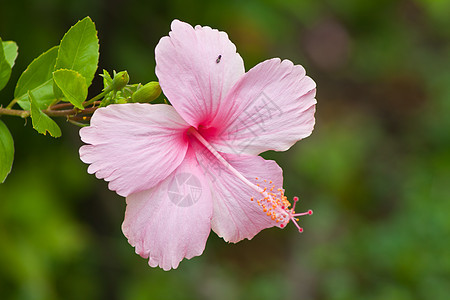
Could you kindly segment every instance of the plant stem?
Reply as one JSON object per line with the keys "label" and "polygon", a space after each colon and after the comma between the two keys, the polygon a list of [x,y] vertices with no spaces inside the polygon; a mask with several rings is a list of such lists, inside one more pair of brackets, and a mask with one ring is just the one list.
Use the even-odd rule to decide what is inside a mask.
{"label": "plant stem", "polygon": [[72,123],[72,124],[77,126],[80,127],[85,127],[89,125],[79,122],[75,121],[71,119],[68,119],[68,122]]}
{"label": "plant stem", "polygon": [[[67,103],[63,103],[55,105],[47,109],[41,111],[51,117],[68,117],[73,116],[79,114],[92,114],[99,107],[94,107],[96,106],[85,108],[83,111],[77,108],[73,108],[73,104]],[[26,118],[30,116],[30,111],[26,110],[11,109],[0,107],[0,115],[4,115],[17,116],[22,118]],[[71,109],[66,109],[58,110],[54,108],[67,108],[72,107]],[[95,105],[100,103],[99,101],[95,101],[91,104]]]}
{"label": "plant stem", "polygon": [[30,114],[30,112],[29,111],[13,109],[4,108],[0,107],[0,115],[7,115],[14,116],[18,116],[22,118],[27,118]]}
{"label": "plant stem", "polygon": [[[94,112],[98,107],[94,107],[102,102],[98,101],[99,100],[111,90],[106,90],[88,100],[83,103],[84,108],[91,105],[95,105],[81,110],[73,107],[72,103],[57,103],[48,107],[47,109],[41,111],[51,117],[57,117],[59,116],[68,118],[76,115],[82,113],[86,114],[90,114]],[[12,109],[12,108],[19,100],[15,98],[4,108],[0,105],[0,116],[3,115],[17,116],[22,118],[26,118],[30,116],[30,111],[26,110]]]}
{"label": "plant stem", "polygon": [[83,104],[83,106],[88,106],[92,104],[96,101],[100,99],[108,93],[110,92],[110,90],[106,90],[94,97],[89,100],[85,101]]}
{"label": "plant stem", "polygon": [[11,109],[18,101],[18,99],[16,98],[12,100],[6,107],[6,109]]}
{"label": "plant stem", "polygon": [[66,117],[74,115],[81,111],[78,109],[59,110],[46,109],[41,111],[49,116],[61,116]]}
{"label": "plant stem", "polygon": [[49,106],[49,109],[54,110],[56,110],[66,108],[73,108],[73,105],[71,103],[67,102],[65,103],[60,103]]}

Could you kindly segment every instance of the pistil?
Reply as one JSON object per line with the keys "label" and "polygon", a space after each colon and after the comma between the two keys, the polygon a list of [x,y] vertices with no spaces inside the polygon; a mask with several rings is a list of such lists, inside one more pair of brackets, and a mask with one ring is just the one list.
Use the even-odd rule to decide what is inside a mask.
{"label": "pistil", "polygon": [[[277,223],[280,228],[284,228],[290,220],[291,220],[301,233],[304,229],[300,227],[297,222],[299,221],[298,217],[305,215],[311,215],[313,210],[308,210],[307,212],[299,213],[295,213],[295,206],[298,201],[298,197],[293,197],[294,205],[290,209],[291,204],[287,199],[282,188],[276,188],[275,185],[272,185],[272,181],[265,180],[261,181],[261,184],[254,184],[246,178],[237,170],[194,128],[192,126],[188,131],[188,133],[195,137],[200,143],[208,149],[212,155],[217,158],[222,165],[244,183],[254,190],[262,195],[263,199],[257,199],[256,203],[262,208],[263,212],[275,222]],[[249,200],[256,201],[253,197]],[[257,182],[260,178],[255,178]],[[268,184],[268,186],[263,186]]]}

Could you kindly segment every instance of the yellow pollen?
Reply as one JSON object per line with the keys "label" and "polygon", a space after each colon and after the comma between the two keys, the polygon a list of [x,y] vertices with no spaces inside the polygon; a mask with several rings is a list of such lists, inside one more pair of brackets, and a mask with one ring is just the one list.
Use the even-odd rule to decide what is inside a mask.
{"label": "yellow pollen", "polygon": [[274,183],[269,180],[256,177],[257,180],[261,180],[260,183],[263,182],[267,184],[257,184],[255,185],[259,188],[255,189],[262,195],[259,197],[251,197],[250,201],[256,201],[258,205],[265,214],[274,222],[279,223],[277,226],[283,228],[291,221],[293,221],[301,233],[304,230],[295,222],[299,222],[299,216],[300,216],[312,213],[308,212],[295,214],[295,204],[298,200],[298,197],[294,197],[294,206],[291,207],[291,204],[286,196],[283,188],[276,188],[276,185],[271,184]]}

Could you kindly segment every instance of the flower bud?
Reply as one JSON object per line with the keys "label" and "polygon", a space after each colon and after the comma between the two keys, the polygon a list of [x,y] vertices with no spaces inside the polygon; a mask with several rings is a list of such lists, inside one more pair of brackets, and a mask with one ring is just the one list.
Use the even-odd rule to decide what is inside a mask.
{"label": "flower bud", "polygon": [[118,100],[117,98],[115,102],[118,104],[123,104],[127,103],[127,100],[124,98],[119,98]]}
{"label": "flower bud", "polygon": [[134,93],[132,95],[132,102],[146,103],[154,100],[160,96],[161,92],[161,88],[158,82],[154,81],[153,81],[146,84],[140,88]]}
{"label": "flower bud", "polygon": [[128,84],[129,80],[129,76],[127,72],[128,71],[122,71],[114,75],[114,78],[113,78],[111,86],[113,90],[117,91],[121,90]]}

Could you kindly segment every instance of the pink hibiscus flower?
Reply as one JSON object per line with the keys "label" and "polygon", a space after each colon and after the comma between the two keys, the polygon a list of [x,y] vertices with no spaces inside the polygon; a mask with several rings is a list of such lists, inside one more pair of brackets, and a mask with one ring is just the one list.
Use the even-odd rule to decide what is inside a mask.
{"label": "pink hibiscus flower", "polygon": [[158,104],[120,104],[98,109],[93,115],[90,126],[80,129],[80,137],[87,145],[81,146],[80,155],[83,162],[90,164],[88,172],[109,182],[109,188],[126,198],[127,206],[122,230],[138,254],[148,259],[151,267],[159,266],[165,270],[177,267],[182,259],[201,255],[211,229],[226,241],[235,243],[245,238],[250,239],[263,229],[275,226],[283,228],[291,220],[300,230],[296,217],[313,212],[296,214],[284,194],[282,170],[274,161],[262,159],[258,154],[268,150],[285,151],[299,140],[311,134],[315,121],[315,82],[306,75],[303,67],[277,58],[264,61],[245,73],[243,61],[227,34],[209,27],[193,26],[174,19],[169,36],[162,38],[156,48],[156,73],[163,91],[172,105]]}

